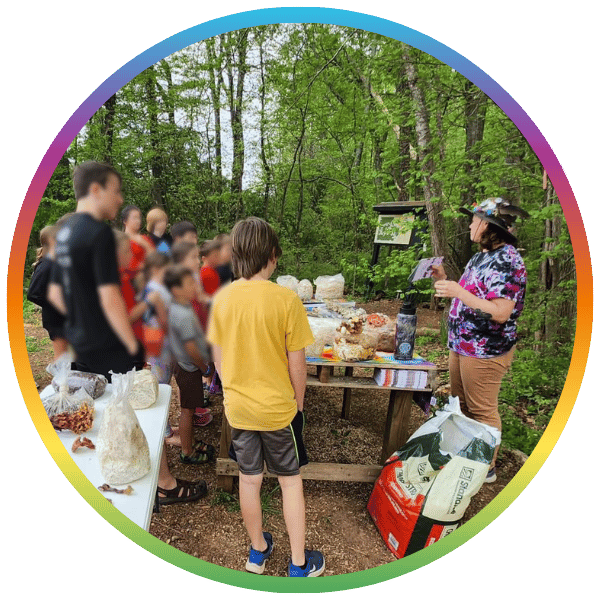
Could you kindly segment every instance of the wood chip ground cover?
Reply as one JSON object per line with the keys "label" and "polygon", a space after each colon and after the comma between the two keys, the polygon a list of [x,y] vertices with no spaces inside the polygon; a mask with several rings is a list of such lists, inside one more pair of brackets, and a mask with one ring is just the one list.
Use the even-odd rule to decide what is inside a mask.
{"label": "wood chip ground cover", "polygon": [[[208,482],[209,494],[197,503],[166,505],[151,519],[150,534],[184,552],[208,562],[236,570],[244,570],[249,544],[237,502],[237,484],[232,499],[217,489],[214,462],[200,467],[181,464],[178,459],[178,448],[168,447],[168,459],[173,475],[190,480],[202,478]],[[306,480],[304,484],[306,503],[306,547],[321,550],[326,558],[326,575],[346,574],[375,567],[396,560],[385,545],[366,508],[372,488],[370,483],[331,482]],[[328,462],[373,464],[378,462],[387,407],[386,391],[357,390],[353,392],[350,420],[341,419],[342,389],[308,388],[305,404],[307,422],[305,441],[309,458],[316,462]],[[275,543],[275,551],[265,570],[266,575],[285,576],[289,547],[277,481],[269,478],[264,480],[264,529],[272,533]],[[473,499],[465,515],[466,521],[488,504],[514,476],[522,465],[525,457],[518,452],[502,449],[498,463],[498,478],[495,483],[485,485]],[[35,312],[25,325],[25,334],[37,343],[32,346],[38,350],[29,354],[31,369],[40,390],[52,381],[44,369],[52,359],[52,348]],[[214,396],[212,408],[214,419],[209,426],[196,429],[196,437],[219,447],[222,407],[222,396]],[[369,312],[380,312],[395,317],[400,301],[383,301],[361,305]],[[447,352],[434,340],[419,348],[422,354],[433,350],[439,369],[447,369]],[[440,312],[419,310],[419,327],[439,327]],[[409,431],[413,432],[425,419],[423,412],[414,404],[410,416]],[[174,381],[170,414],[171,424],[177,424],[179,412],[176,386]]]}

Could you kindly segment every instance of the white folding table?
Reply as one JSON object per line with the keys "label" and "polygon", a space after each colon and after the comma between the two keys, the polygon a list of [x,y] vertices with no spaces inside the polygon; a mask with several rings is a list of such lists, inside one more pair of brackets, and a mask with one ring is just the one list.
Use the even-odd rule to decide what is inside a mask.
{"label": "white folding table", "polygon": [[[111,500],[114,507],[139,526],[148,531],[156,496],[156,490],[161,454],[163,450],[165,426],[168,418],[171,395],[171,385],[160,384],[157,402],[149,408],[135,411],[138,420],[148,442],[151,465],[151,469],[144,477],[129,484],[134,490],[132,494],[128,495],[111,492],[102,493]],[[76,464],[86,478],[97,488],[105,483],[101,473],[96,451],[82,447],[75,452],[71,451],[73,443],[78,436],[69,430],[57,431],[57,435]],[[112,396],[112,386],[108,384],[104,394],[94,402],[95,414],[92,428],[80,436],[89,438],[95,445],[106,406]],[[52,386],[48,386],[39,395],[43,398],[54,393]],[[111,486],[120,489],[126,488],[128,484]]]}

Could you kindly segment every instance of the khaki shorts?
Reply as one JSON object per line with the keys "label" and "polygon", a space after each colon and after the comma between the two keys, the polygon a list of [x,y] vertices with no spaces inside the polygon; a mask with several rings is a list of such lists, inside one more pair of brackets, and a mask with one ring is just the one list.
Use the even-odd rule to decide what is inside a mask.
{"label": "khaki shorts", "polygon": [[246,475],[257,475],[262,473],[266,462],[267,469],[271,474],[281,476],[290,476],[299,474],[300,467],[308,463],[302,436],[304,421],[304,413],[298,412],[289,427],[274,431],[263,431],[243,430],[232,428],[232,443],[229,453],[232,458],[237,461],[240,472]]}

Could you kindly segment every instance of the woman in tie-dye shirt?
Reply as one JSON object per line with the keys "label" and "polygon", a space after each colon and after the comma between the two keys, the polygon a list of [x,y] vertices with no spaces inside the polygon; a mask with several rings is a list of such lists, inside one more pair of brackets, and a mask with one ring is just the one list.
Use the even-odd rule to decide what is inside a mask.
{"label": "woman in tie-dye shirt", "polygon": [[[448,321],[448,344],[450,351],[449,363],[451,394],[460,398],[462,411],[467,416],[501,430],[501,421],[498,409],[498,395],[502,379],[511,364],[517,339],[517,320],[523,309],[527,276],[523,260],[514,246],[516,240],[510,228],[517,216],[528,216],[526,212],[499,198],[490,198],[471,210],[465,209],[460,210],[472,216],[470,231],[471,240],[480,245],[480,250],[469,262],[459,282],[448,280],[442,266],[433,268],[434,273],[436,296],[452,298]],[[499,446],[497,446],[486,481],[491,483],[496,479],[495,462]]]}

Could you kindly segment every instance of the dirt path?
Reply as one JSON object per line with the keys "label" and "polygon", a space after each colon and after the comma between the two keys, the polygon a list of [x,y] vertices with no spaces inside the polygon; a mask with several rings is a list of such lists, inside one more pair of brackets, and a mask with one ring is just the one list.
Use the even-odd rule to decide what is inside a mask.
{"label": "dirt path", "polygon": [[[168,448],[169,463],[174,474],[185,479],[206,479],[210,493],[198,503],[166,506],[152,517],[150,533],[175,548],[206,561],[236,570],[243,570],[249,545],[239,510],[236,489],[231,497],[217,489],[214,463],[199,467],[180,464],[176,448]],[[312,481],[306,480],[304,484],[306,501],[307,547],[321,550],[328,560],[325,575],[344,574],[372,568],[395,560],[385,545],[366,508],[373,484]],[[308,388],[305,403],[307,425],[305,441],[309,458],[316,462],[363,463],[378,463],[387,406],[387,391],[354,391],[350,420],[341,419],[342,390],[327,388]],[[265,528],[273,534],[277,547],[265,574],[285,576],[289,545],[282,513],[281,495],[274,479],[265,479],[263,496]],[[52,349],[45,332],[39,325],[39,314],[35,313],[25,324],[31,366],[34,378],[40,389],[49,384],[51,378],[44,370],[52,358]],[[519,453],[502,450],[498,462],[498,481],[484,486],[472,501],[465,516],[465,520],[472,517],[497,495],[516,473],[523,463]],[[196,435],[218,448],[222,410],[222,396],[214,396],[212,410],[215,419],[208,427],[196,429]],[[420,344],[419,353],[432,355],[440,370],[447,367],[446,353],[435,340]],[[398,308],[398,301],[383,301],[366,305],[370,312],[380,312],[394,316]],[[423,310],[419,314],[419,326],[435,327],[439,326],[439,313]],[[410,417],[409,431],[414,431],[425,419],[423,412],[414,404]],[[171,423],[177,425],[179,412],[175,387],[171,405]]]}

